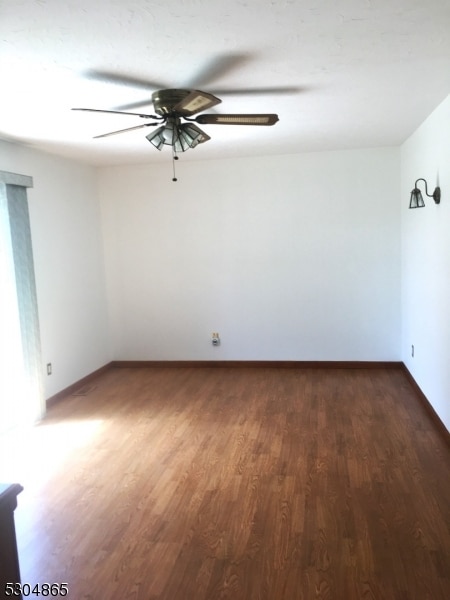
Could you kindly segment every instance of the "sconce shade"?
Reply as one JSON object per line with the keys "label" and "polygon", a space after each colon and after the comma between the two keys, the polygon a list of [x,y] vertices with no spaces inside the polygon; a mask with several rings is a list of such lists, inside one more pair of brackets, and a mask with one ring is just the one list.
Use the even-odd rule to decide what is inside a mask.
{"label": "sconce shade", "polygon": [[409,208],[417,208],[424,207],[425,205],[421,191],[417,188],[414,188],[411,193]]}

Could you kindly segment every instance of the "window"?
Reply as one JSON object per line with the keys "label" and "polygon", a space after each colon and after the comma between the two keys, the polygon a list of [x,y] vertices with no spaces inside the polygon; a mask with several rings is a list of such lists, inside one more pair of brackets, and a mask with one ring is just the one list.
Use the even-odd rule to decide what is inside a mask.
{"label": "window", "polygon": [[38,420],[45,413],[42,389],[42,372],[38,312],[27,196],[27,187],[32,187],[32,178],[0,171],[0,329],[1,333],[0,338],[0,433],[21,425]]}

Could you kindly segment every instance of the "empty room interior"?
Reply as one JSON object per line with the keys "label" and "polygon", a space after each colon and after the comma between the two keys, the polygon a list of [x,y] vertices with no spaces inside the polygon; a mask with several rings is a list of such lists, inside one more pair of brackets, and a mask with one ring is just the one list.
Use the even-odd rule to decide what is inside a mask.
{"label": "empty room interior", "polygon": [[0,597],[66,596],[75,600],[447,600],[450,596],[450,10],[449,0],[359,1],[180,0],[4,1],[0,7],[0,283],[1,287],[0,436]]}

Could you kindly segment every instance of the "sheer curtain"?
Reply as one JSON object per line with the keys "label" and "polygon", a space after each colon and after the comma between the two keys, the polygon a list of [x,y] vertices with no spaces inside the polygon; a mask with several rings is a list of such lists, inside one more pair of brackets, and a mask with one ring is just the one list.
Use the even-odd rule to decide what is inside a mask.
{"label": "sheer curtain", "polygon": [[42,366],[36,291],[26,188],[32,186],[32,179],[28,177],[0,171],[0,417],[0,433],[4,432],[37,420],[43,416],[45,408],[42,385]]}

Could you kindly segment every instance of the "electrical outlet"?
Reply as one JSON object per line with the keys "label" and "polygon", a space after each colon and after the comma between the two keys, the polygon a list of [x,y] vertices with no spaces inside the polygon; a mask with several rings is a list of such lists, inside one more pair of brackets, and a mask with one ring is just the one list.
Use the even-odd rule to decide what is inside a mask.
{"label": "electrical outlet", "polygon": [[51,375],[52,373],[52,365],[51,363],[47,363],[47,375]]}
{"label": "electrical outlet", "polygon": [[414,357],[414,345],[411,345],[411,356]]}

